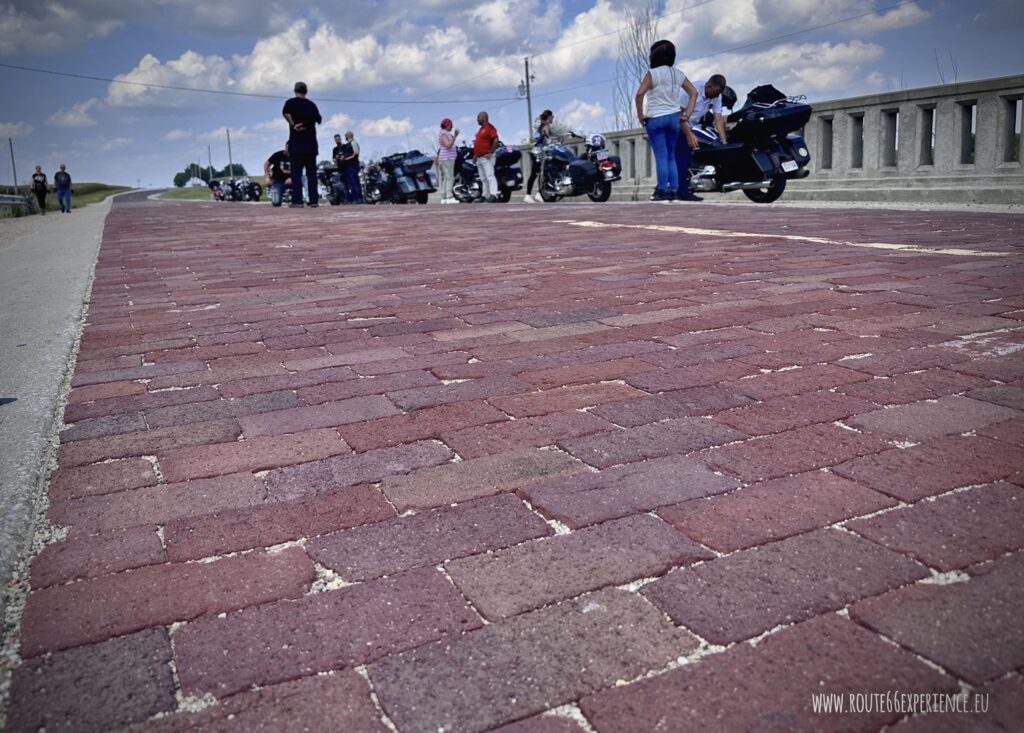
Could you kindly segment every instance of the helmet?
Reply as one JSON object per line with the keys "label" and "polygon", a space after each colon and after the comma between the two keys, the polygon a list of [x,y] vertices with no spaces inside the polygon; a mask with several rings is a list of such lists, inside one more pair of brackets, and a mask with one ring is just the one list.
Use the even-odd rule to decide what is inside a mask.
{"label": "helmet", "polygon": [[447,118],[443,118],[440,123],[440,127],[445,128],[451,126],[453,123],[451,119]]}
{"label": "helmet", "polygon": [[588,139],[588,144],[594,149],[600,149],[604,148],[605,144],[605,139],[603,135],[599,133],[595,133],[590,135]]}
{"label": "helmet", "polygon": [[731,110],[735,107],[738,99],[734,90],[730,87],[726,86],[721,94],[722,102],[722,106]]}

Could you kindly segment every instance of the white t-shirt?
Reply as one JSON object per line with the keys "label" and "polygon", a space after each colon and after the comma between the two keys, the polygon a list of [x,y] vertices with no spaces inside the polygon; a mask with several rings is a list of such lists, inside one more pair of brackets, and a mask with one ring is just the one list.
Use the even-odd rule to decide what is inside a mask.
{"label": "white t-shirt", "polygon": [[[722,104],[721,93],[713,99],[708,99],[705,95],[705,91],[706,81],[702,80],[692,82],[697,91],[697,99],[695,105],[694,110],[689,119],[690,124],[696,124],[710,110],[717,114],[722,114]],[[685,110],[689,100],[689,96],[685,90],[681,89],[679,93],[678,102],[680,109]]]}
{"label": "white t-shirt", "polygon": [[649,117],[658,117],[669,114],[679,114],[680,109],[678,99],[679,91],[686,77],[685,73],[678,69],[668,66],[662,66],[650,69],[652,87],[646,94],[644,100],[645,114]]}

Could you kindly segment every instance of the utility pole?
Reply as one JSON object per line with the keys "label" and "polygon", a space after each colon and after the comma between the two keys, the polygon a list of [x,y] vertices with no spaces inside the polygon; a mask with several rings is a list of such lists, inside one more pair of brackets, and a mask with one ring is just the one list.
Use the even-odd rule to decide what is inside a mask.
{"label": "utility pole", "polygon": [[231,148],[230,134],[230,130],[226,128],[227,142],[228,151],[229,159],[229,167],[228,169],[230,178],[234,178],[233,162]]}
{"label": "utility pole", "polygon": [[11,155],[12,172],[14,180],[14,187],[15,195],[19,195],[18,182],[16,171],[16,167],[14,154],[13,147],[13,138],[9,137],[10,157]]}
{"label": "utility pole", "polygon": [[528,110],[528,135],[532,132],[533,123],[532,106],[532,101],[530,88],[531,78],[529,67],[529,57],[524,57],[525,71],[525,87]]}
{"label": "utility pole", "polygon": [[212,162],[211,147],[208,143],[208,159],[209,175],[209,179],[208,183],[213,180],[213,171]]}

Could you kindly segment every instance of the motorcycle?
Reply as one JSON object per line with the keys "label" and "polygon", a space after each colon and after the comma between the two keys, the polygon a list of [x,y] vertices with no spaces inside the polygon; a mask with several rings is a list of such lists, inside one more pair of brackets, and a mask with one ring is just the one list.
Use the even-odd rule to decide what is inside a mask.
{"label": "motorcycle", "polygon": [[798,133],[808,122],[813,108],[803,102],[804,97],[787,97],[769,84],[751,90],[742,108],[728,115],[727,122],[734,125],[729,132],[729,143],[723,145],[711,124],[702,123],[692,128],[700,146],[691,153],[690,188],[694,193],[743,191],[750,200],[759,203],[772,203],[783,194],[788,180],[804,178],[809,175],[810,155],[804,138]]}
{"label": "motorcycle", "polygon": [[347,190],[343,182],[340,169],[328,162],[324,162],[318,168],[317,175],[319,184],[325,193],[326,198],[331,205],[336,205],[348,203],[348,199]]}
{"label": "motorcycle", "polygon": [[220,181],[212,180],[208,184],[213,200],[221,202],[227,200],[225,191]]}
{"label": "motorcycle", "polygon": [[[513,192],[522,189],[524,179],[520,162],[522,153],[499,142],[495,155],[495,176],[498,186],[497,201],[504,203],[510,200]],[[456,199],[461,202],[468,203],[479,199],[483,193],[477,163],[472,154],[472,149],[466,145],[458,147],[454,170],[454,181],[453,192]]]}
{"label": "motorcycle", "polygon": [[380,161],[367,165],[363,171],[363,198],[366,203],[371,204],[386,201],[399,204],[415,201],[420,204],[427,204],[429,194],[437,191],[437,177],[433,169],[433,160],[416,150],[383,157]]}
{"label": "motorcycle", "polygon": [[535,164],[541,166],[538,178],[540,196],[544,202],[553,202],[568,196],[587,195],[593,202],[605,202],[610,198],[613,182],[621,179],[622,166],[620,157],[609,154],[605,147],[604,137],[598,133],[588,137],[584,155],[579,157],[568,147],[561,142],[553,139],[535,147],[534,158]]}

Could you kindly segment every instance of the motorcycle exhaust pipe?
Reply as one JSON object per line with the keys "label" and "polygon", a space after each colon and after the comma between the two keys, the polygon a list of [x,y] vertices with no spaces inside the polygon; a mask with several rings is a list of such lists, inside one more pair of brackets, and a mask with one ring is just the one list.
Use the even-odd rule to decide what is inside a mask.
{"label": "motorcycle exhaust pipe", "polygon": [[758,182],[734,182],[725,184],[721,187],[723,192],[730,192],[738,190],[744,190],[766,188],[770,187],[773,182],[769,179]]}

